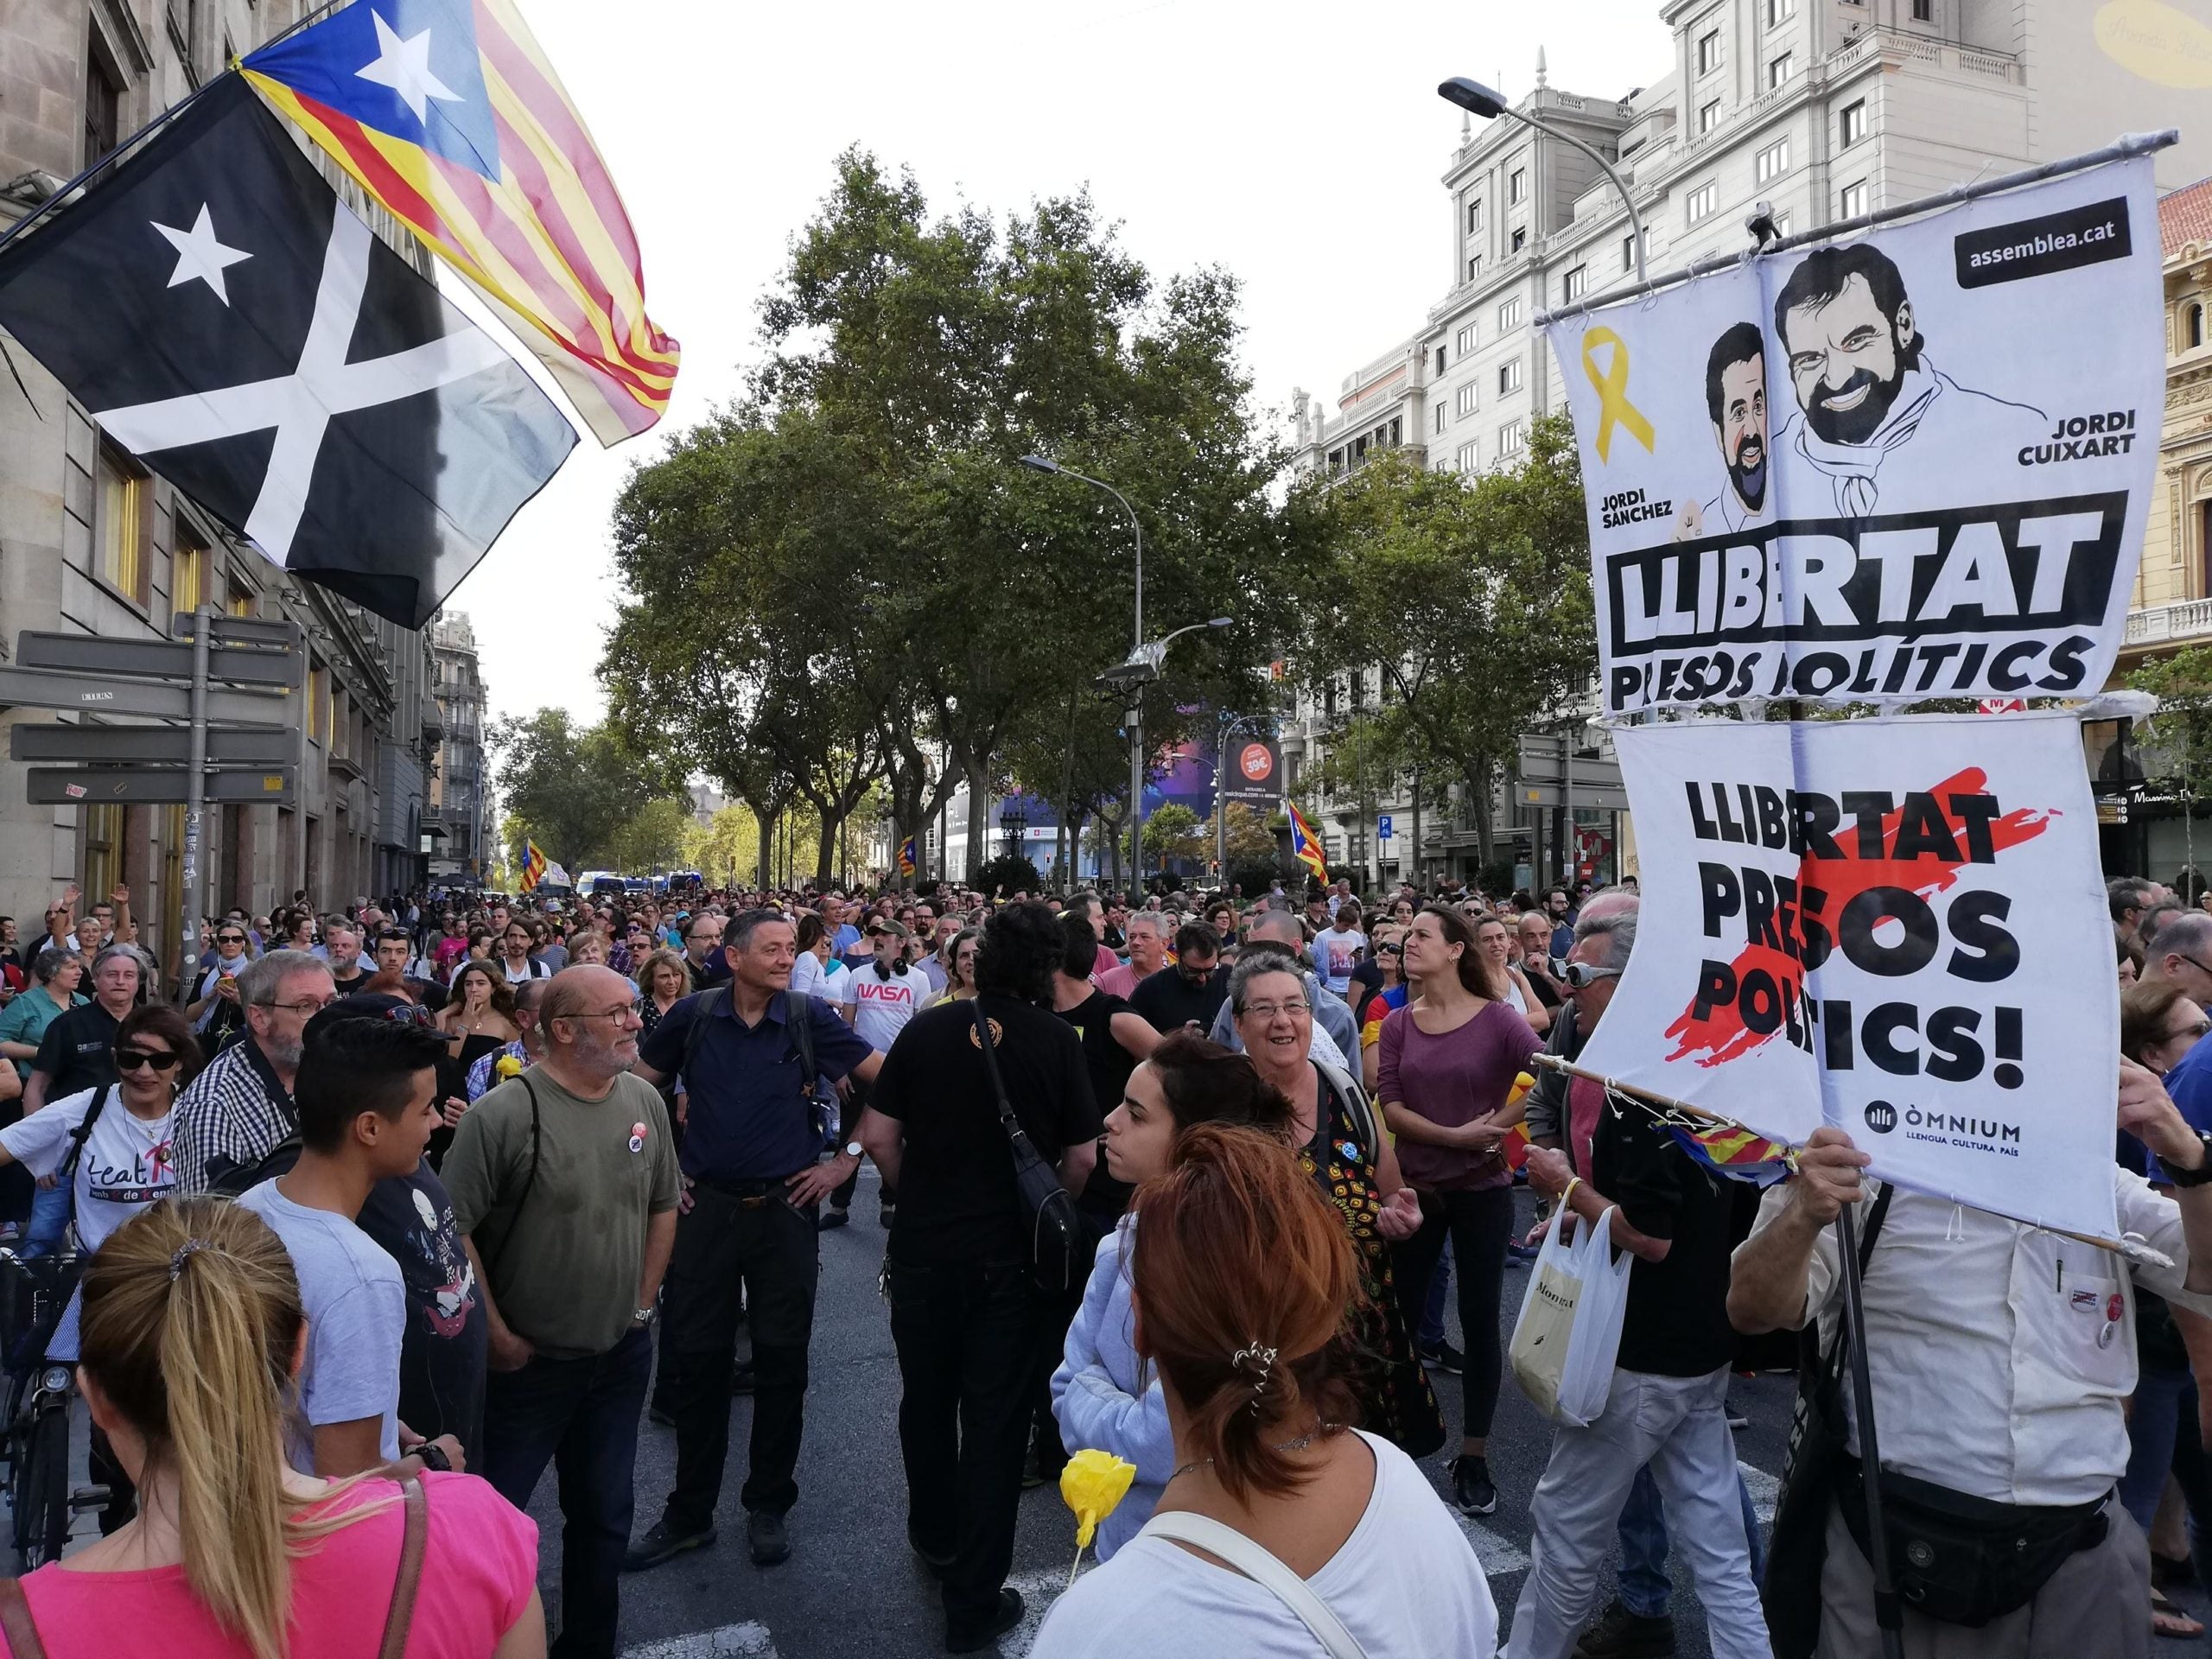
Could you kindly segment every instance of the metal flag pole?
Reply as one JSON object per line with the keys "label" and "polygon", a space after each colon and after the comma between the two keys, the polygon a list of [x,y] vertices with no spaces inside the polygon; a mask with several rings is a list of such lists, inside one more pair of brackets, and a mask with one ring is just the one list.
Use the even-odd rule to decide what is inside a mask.
{"label": "metal flag pole", "polygon": [[1875,1612],[1885,1659],[1904,1659],[1903,1605],[1893,1583],[1879,1482],[1880,1466],[1863,1304],[1859,1250],[1853,1204],[1841,1206],[1837,1220],[1854,1410],[1873,1587]]}
{"label": "metal flag pole", "polygon": [[184,990],[188,995],[197,985],[200,959],[200,920],[207,914],[202,875],[207,737],[207,702],[213,609],[204,599],[194,614],[186,813],[181,878],[183,949],[181,962]]}

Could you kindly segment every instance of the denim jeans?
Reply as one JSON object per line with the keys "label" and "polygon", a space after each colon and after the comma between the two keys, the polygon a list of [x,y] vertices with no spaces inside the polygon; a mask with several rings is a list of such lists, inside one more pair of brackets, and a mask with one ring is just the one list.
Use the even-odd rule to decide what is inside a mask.
{"label": "denim jeans", "polygon": [[1042,1300],[1020,1262],[904,1264],[888,1263],[892,1331],[903,1385],[898,1426],[909,1495],[909,1536],[919,1549],[954,1559],[944,1579],[948,1629],[956,1634],[985,1622],[992,1614],[1012,1560],[1026,1450],[1029,1440]]}
{"label": "denim jeans", "polygon": [[487,1377],[482,1472],[495,1489],[518,1510],[525,1510],[548,1461],[556,1467],[563,1523],[561,1630],[549,1650],[554,1659],[613,1659],[619,1617],[619,1578],[633,1519],[633,1475],[639,1422],[650,1375],[652,1349],[646,1331],[632,1328],[614,1347],[600,1355],[572,1358],[535,1357],[517,1372],[491,1372]]}
{"label": "denim jeans", "polygon": [[41,1185],[35,1188],[29,1223],[19,1255],[26,1259],[54,1254],[60,1249],[73,1213],[73,1190],[69,1184],[59,1184],[50,1187]]}
{"label": "denim jeans", "polygon": [[[1630,1612],[1648,1618],[1666,1618],[1669,1612],[1671,1582],[1667,1568],[1669,1541],[1658,1486],[1648,1465],[1638,1471],[1618,1524],[1621,1559],[1618,1579],[1618,1598]],[[1764,1578],[1764,1547],[1753,1502],[1738,1464],[1737,1482],[1749,1552],[1751,1580],[1757,1584]]]}
{"label": "denim jeans", "polygon": [[2119,1485],[2120,1502],[2147,1535],[2160,1502],[2169,1471],[2178,1483],[2186,1506],[2190,1554],[2197,1564],[2201,1582],[2212,1580],[2212,1460],[2208,1460],[2199,1431],[2197,1389],[2189,1368],[2145,1364],[2140,1367],[2129,1417],[2130,1459]]}
{"label": "denim jeans", "polygon": [[1724,1407],[1730,1372],[1724,1367],[1700,1377],[1673,1377],[1616,1369],[1607,1406],[1587,1427],[1559,1427],[1547,1468],[1531,1499],[1533,1560],[1518,1599],[1504,1659],[1566,1659],[1593,1613],[1600,1572],[1638,1472],[1649,1465],[1707,1616],[1708,1638],[1713,1659],[1771,1659],[1772,1649],[1750,1564],[1740,1497],[1741,1478]]}

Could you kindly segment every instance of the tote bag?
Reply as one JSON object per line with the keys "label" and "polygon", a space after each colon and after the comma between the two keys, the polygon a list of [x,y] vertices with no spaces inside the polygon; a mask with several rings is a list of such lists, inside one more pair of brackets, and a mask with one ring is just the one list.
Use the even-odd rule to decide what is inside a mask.
{"label": "tote bag", "polygon": [[1511,1339],[1509,1356],[1515,1376],[1537,1409],[1554,1421],[1585,1427],[1603,1411],[1607,1402],[1620,1339],[1633,1256],[1625,1252],[1614,1262],[1610,1236],[1614,1208],[1609,1207],[1594,1225],[1583,1224],[1575,1243],[1562,1243],[1559,1214],[1549,1222]]}

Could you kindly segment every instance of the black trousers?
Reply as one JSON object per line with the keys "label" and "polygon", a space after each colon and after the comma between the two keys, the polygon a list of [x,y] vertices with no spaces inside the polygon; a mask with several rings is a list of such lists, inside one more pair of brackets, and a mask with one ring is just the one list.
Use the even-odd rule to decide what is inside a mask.
{"label": "black trousers", "polygon": [[1476,1439],[1488,1436],[1498,1397],[1503,1354],[1499,1326],[1503,1276],[1513,1218],[1512,1187],[1503,1185],[1472,1192],[1420,1192],[1423,1223],[1414,1235],[1392,1247],[1395,1291],[1408,1333],[1419,1331],[1430,1282],[1448,1234],[1453,1250],[1458,1303],[1465,1352],[1463,1376],[1463,1435]]}
{"label": "black trousers", "polygon": [[803,1435],[804,1405],[818,1269],[815,1207],[795,1208],[785,1200],[781,1180],[723,1189],[700,1180],[692,1189],[693,1208],[678,1221],[664,1315],[676,1364],[669,1398],[677,1445],[677,1477],[664,1517],[677,1534],[698,1533],[714,1524],[731,1436],[730,1363],[741,1305],[750,1320],[755,1379],[747,1478],[740,1494],[745,1509],[783,1514],[798,1499],[795,1471]]}
{"label": "black trousers", "polygon": [[909,1493],[909,1534],[915,1545],[933,1555],[950,1555],[954,1563],[944,1578],[948,1626],[955,1631],[982,1623],[993,1613],[1012,1560],[1039,1350],[1039,1301],[1024,1263],[906,1265],[889,1263],[892,1332],[904,1385],[898,1424]]}

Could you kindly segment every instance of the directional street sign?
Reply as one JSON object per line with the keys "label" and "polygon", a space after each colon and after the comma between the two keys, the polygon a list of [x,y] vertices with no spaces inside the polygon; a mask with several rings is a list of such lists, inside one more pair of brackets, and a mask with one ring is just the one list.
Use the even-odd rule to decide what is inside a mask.
{"label": "directional street sign", "polygon": [[[1560,737],[1523,733],[1519,742],[1518,775],[1524,785],[1557,785],[1562,781],[1564,764]],[[1618,762],[1576,755],[1572,761],[1572,780],[1578,805],[1595,805],[1597,802],[1582,799],[1586,790],[1620,790],[1623,781]]]}
{"label": "directional street sign", "polygon": [[[190,681],[193,671],[193,645],[180,641],[105,639],[89,635],[26,631],[18,635],[18,662],[23,667]],[[298,683],[304,658],[296,654],[276,652],[217,648],[209,652],[208,671],[210,681],[228,681],[276,687],[290,687]]]}
{"label": "directional street sign", "polygon": [[[183,721],[192,717],[189,684],[135,682],[103,677],[98,675],[16,667],[0,667],[0,705],[148,716]],[[289,726],[298,716],[298,704],[289,702],[281,692],[211,687],[207,694],[209,721],[234,725]]]}
{"label": "directional street sign", "polygon": [[[183,766],[189,763],[190,732],[188,727],[55,724],[16,724],[10,728],[10,758],[15,760],[82,766],[130,764]],[[295,760],[296,735],[278,727],[248,730],[214,728],[207,734],[207,760],[260,767],[281,766]]]}
{"label": "directional street sign", "polygon": [[[1578,761],[1573,791],[1574,806],[1578,809],[1628,810],[1630,804],[1626,790],[1618,785],[1586,785],[1582,777],[1582,762]],[[1533,783],[1523,780],[1514,786],[1513,799],[1522,805],[1545,808],[1561,806],[1563,791],[1557,782]]]}
{"label": "directional street sign", "polygon": [[[219,615],[214,618],[211,640],[218,646],[251,645],[298,649],[305,641],[300,626],[285,620]],[[194,613],[182,612],[173,613],[172,637],[189,642],[197,632],[197,618]]]}
{"label": "directional street sign", "polygon": [[[81,805],[118,804],[186,804],[190,775],[184,770],[133,769],[108,771],[34,767],[28,772],[28,799],[30,804]],[[291,767],[212,767],[205,776],[205,800],[210,804],[294,804],[297,776]]]}

